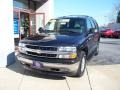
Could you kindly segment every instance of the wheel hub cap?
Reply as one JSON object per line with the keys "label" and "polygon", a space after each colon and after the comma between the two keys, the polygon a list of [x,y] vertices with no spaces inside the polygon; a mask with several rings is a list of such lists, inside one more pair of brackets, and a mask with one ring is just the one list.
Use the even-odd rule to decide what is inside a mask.
{"label": "wheel hub cap", "polygon": [[83,72],[85,67],[85,57],[82,58],[81,67],[81,72]]}

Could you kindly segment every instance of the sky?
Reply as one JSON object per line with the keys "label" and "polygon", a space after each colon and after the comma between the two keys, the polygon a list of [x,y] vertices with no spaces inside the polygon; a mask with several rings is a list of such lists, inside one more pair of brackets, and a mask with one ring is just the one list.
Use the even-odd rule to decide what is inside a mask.
{"label": "sky", "polygon": [[100,26],[108,23],[110,20],[109,18],[112,13],[114,9],[114,6],[117,2],[118,4],[118,1],[120,2],[119,0],[58,0],[54,0],[54,5],[55,17],[63,16],[68,15],[86,15],[91,16],[96,19],[98,23]]}

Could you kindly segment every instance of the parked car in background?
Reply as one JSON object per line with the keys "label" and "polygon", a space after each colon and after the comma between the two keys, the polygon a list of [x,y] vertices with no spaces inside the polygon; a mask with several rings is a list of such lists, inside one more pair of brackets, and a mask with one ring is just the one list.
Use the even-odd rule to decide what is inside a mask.
{"label": "parked car in background", "polygon": [[110,23],[106,26],[113,30],[113,38],[120,38],[120,23]]}
{"label": "parked car in background", "polygon": [[113,37],[113,35],[114,31],[112,29],[108,28],[106,29],[104,29],[100,31],[101,35],[101,37]]}
{"label": "parked car in background", "polygon": [[116,30],[115,30],[113,34],[113,37],[116,38],[120,38],[120,29]]}

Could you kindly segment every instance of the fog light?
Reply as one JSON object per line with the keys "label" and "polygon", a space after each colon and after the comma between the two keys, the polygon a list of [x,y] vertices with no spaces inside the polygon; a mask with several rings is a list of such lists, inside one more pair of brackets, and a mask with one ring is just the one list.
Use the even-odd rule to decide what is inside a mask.
{"label": "fog light", "polygon": [[70,54],[69,58],[73,59],[77,57],[77,54],[75,53],[71,53],[73,54]]}
{"label": "fog light", "polygon": [[71,53],[73,54],[65,55],[59,55],[59,58],[68,59],[74,59],[78,56],[77,55],[76,53]]}

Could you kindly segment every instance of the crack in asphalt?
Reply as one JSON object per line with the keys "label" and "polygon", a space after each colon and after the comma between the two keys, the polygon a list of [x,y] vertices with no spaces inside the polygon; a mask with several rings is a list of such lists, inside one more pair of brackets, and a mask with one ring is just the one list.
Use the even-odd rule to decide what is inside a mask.
{"label": "crack in asphalt", "polygon": [[18,90],[20,90],[20,88],[22,84],[25,74],[26,70],[24,70],[21,80],[18,87]]}
{"label": "crack in asphalt", "polygon": [[66,82],[69,90],[71,90],[68,82],[66,78],[65,80]]}
{"label": "crack in asphalt", "polygon": [[87,67],[86,68],[86,69],[88,80],[90,87],[91,90],[93,90],[92,87],[89,75]]}

